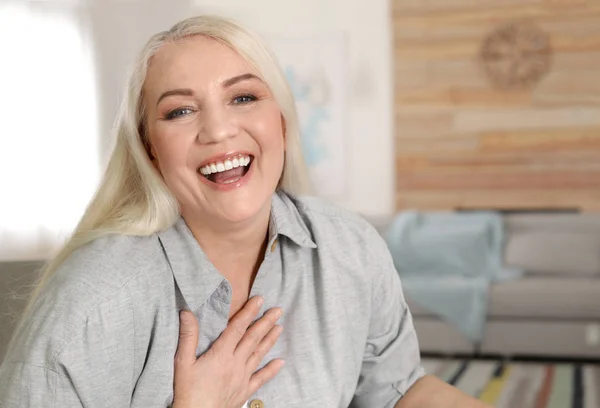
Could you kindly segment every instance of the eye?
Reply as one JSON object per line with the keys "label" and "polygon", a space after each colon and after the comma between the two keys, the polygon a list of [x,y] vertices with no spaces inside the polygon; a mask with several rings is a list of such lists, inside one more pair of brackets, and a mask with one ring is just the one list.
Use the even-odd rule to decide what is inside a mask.
{"label": "eye", "polygon": [[243,94],[245,95],[241,95],[234,98],[233,101],[234,104],[244,104],[252,102],[257,100],[257,99],[254,95],[248,94]]}
{"label": "eye", "polygon": [[166,115],[166,119],[170,120],[174,119],[191,114],[194,111],[190,108],[178,108],[173,110]]}

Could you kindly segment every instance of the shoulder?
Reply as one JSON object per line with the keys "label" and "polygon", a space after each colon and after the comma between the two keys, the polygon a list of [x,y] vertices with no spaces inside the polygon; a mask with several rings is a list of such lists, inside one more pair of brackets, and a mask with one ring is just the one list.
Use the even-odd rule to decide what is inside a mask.
{"label": "shoulder", "polygon": [[115,235],[98,239],[77,249],[61,262],[42,287],[31,309],[31,313],[24,317],[23,326],[27,330],[18,334],[21,345],[17,344],[13,358],[38,364],[53,361],[65,350],[79,347],[106,336],[117,339],[128,336],[134,323],[133,313],[134,305],[129,285],[138,275],[149,274],[144,280],[152,280],[152,274],[161,273],[160,244],[155,236],[142,237],[120,236]]}
{"label": "shoulder", "polygon": [[355,247],[363,248],[367,245],[381,245],[382,241],[381,237],[372,224],[363,217],[357,213],[327,201],[313,197],[290,197],[295,204],[301,216],[309,229],[313,234],[318,246],[322,242],[336,246]]}
{"label": "shoulder", "polygon": [[112,298],[126,287],[128,283],[142,273],[149,273],[157,268],[164,260],[159,242],[155,234],[142,237],[135,236],[113,235],[100,238],[84,246],[77,249],[59,265],[48,283],[49,289],[60,287],[62,298],[79,301],[81,306],[93,307],[98,303]]}
{"label": "shoulder", "polygon": [[313,239],[322,260],[344,270],[349,278],[353,276],[361,281],[365,279],[377,279],[383,263],[390,256],[388,248],[384,240],[371,223],[357,213],[321,199],[312,197],[303,197],[297,198],[291,197]]}
{"label": "shoulder", "polygon": [[343,307],[353,312],[349,314],[358,320],[361,315],[364,322],[372,317],[367,313],[378,305],[377,295],[384,289],[397,295],[396,284],[399,279],[392,262],[387,244],[375,227],[363,217],[357,213],[317,198],[303,198],[291,198],[311,235],[316,245],[318,261],[313,272],[322,276],[322,281],[333,283],[338,297],[345,299]]}

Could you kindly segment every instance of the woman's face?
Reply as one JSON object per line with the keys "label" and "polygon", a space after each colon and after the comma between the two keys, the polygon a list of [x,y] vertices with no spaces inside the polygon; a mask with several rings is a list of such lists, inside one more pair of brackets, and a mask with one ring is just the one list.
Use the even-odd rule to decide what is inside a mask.
{"label": "woman's face", "polygon": [[169,188],[178,200],[184,217],[219,222],[238,222],[250,220],[270,208],[270,201],[283,170],[285,145],[283,119],[278,105],[265,83],[255,75],[255,71],[232,49],[212,39],[202,36],[195,36],[162,46],[151,62],[144,87],[144,99],[147,115],[147,129],[153,160]]}

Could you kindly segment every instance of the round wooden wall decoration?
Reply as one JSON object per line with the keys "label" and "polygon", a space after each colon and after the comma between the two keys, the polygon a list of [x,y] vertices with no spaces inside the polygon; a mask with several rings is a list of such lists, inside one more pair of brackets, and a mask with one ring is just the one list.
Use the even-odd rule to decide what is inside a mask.
{"label": "round wooden wall decoration", "polygon": [[550,69],[552,52],[550,36],[532,24],[525,22],[511,22],[495,28],[482,42],[479,58],[490,81],[495,87],[508,90],[513,89],[532,89]]}

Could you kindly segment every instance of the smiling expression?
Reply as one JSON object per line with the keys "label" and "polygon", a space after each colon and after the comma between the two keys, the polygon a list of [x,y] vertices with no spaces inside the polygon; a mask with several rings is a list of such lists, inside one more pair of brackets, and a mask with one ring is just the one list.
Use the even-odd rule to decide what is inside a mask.
{"label": "smiling expression", "polygon": [[144,86],[144,102],[147,119],[146,125],[152,159],[167,185],[178,201],[184,218],[199,219],[204,222],[242,222],[269,211],[271,197],[278,183],[283,170],[285,145],[284,126],[280,109],[269,88],[250,65],[235,51],[218,41],[202,36],[192,36],[176,42],[163,45],[152,59]]}

